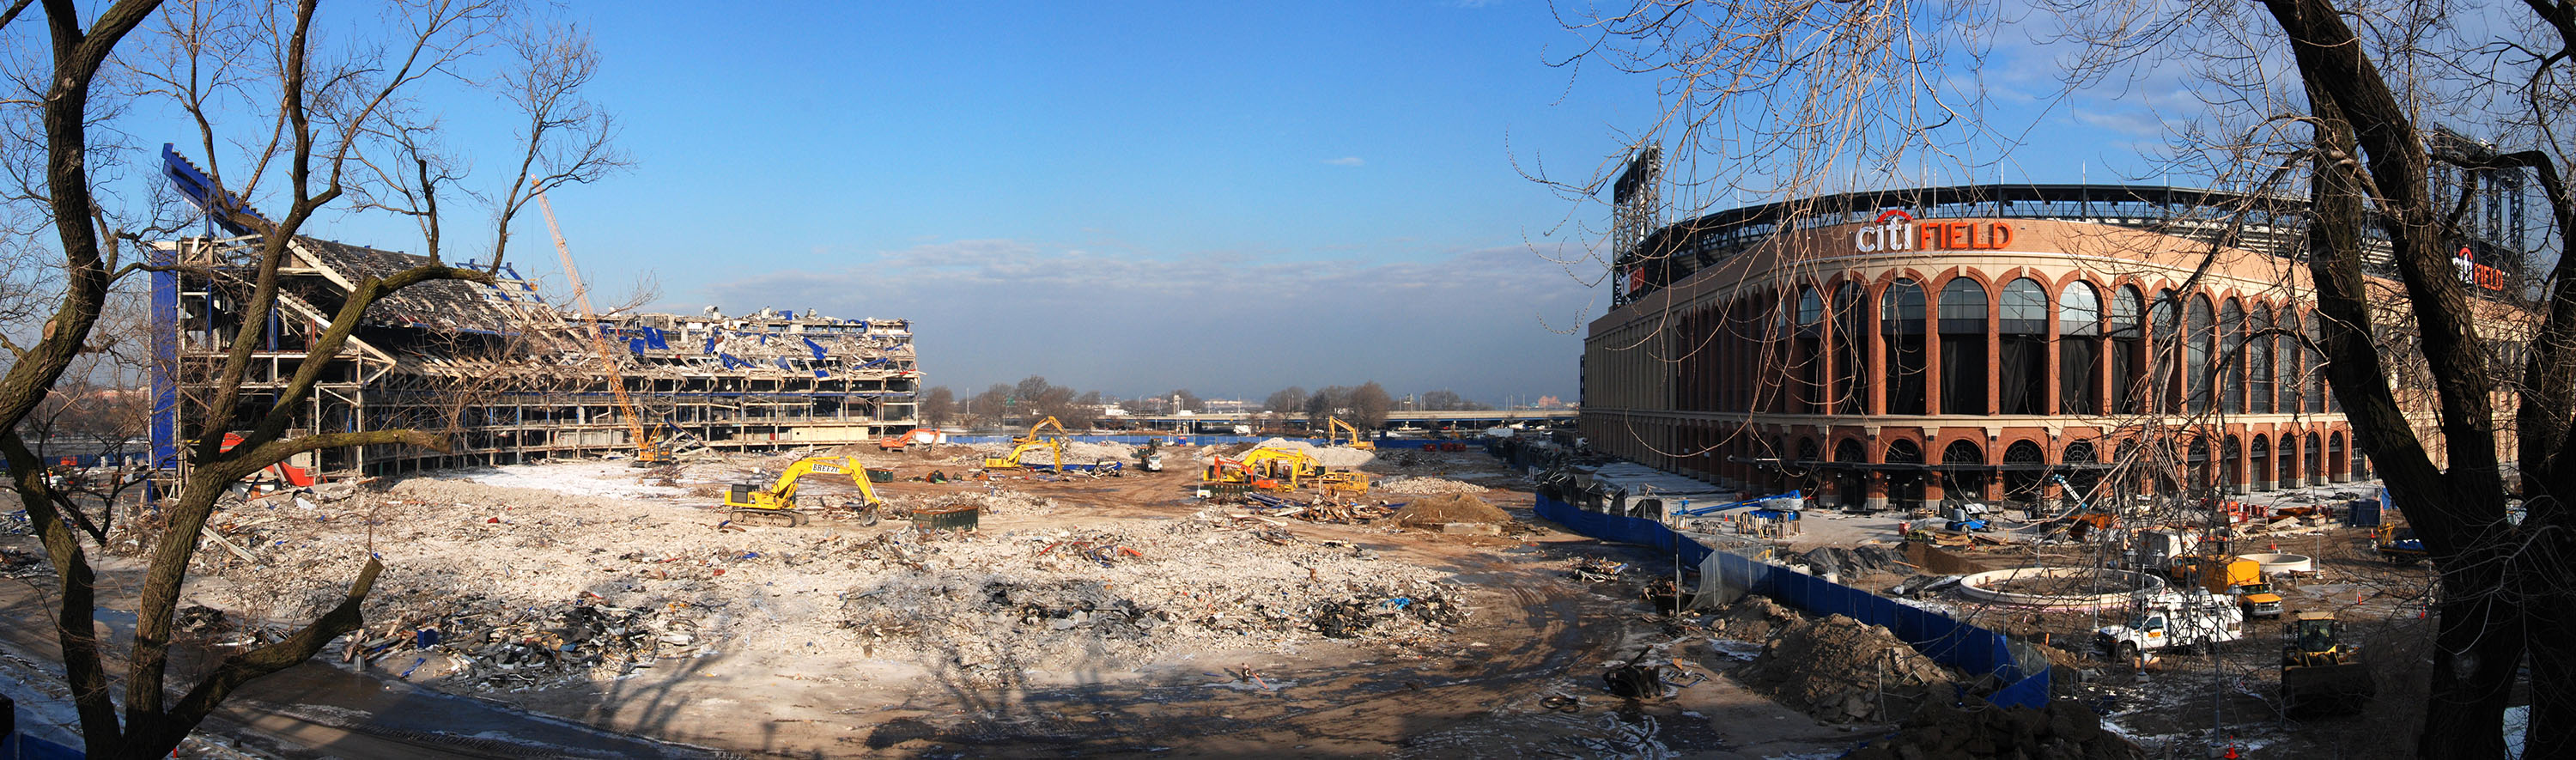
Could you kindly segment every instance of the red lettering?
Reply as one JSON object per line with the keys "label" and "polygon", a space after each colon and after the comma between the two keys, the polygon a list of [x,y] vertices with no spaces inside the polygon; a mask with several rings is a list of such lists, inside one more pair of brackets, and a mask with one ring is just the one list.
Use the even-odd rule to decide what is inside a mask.
{"label": "red lettering", "polygon": [[1916,247],[1923,250],[1929,250],[1947,248],[1945,228],[1946,224],[1934,222],[1918,224],[1920,244]]}
{"label": "red lettering", "polygon": [[2009,247],[2013,237],[2012,227],[2007,223],[1997,222],[1989,224],[1989,247],[1998,250]]}

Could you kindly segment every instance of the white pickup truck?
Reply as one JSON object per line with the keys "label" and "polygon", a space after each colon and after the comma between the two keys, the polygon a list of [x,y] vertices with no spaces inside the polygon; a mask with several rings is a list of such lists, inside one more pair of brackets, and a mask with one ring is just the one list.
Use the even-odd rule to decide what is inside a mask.
{"label": "white pickup truck", "polygon": [[2104,651],[2122,660],[2134,659],[2143,652],[2187,649],[2243,639],[2243,612],[2234,599],[2218,596],[2197,588],[2183,591],[2167,590],[2142,598],[2127,624],[2101,627],[2096,633],[2096,644]]}

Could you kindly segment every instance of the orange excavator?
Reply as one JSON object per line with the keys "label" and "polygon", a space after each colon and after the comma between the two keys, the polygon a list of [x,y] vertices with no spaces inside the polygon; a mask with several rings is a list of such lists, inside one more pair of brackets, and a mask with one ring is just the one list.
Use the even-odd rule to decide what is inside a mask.
{"label": "orange excavator", "polygon": [[932,428],[916,428],[898,435],[881,439],[877,444],[882,451],[900,452],[912,445],[933,446],[946,443],[946,434]]}

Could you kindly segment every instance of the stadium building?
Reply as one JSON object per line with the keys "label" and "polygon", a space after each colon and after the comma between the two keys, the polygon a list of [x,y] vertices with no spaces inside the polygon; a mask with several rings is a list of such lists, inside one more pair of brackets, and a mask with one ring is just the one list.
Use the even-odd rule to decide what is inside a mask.
{"label": "stadium building", "polygon": [[[1871,509],[1953,501],[2031,500],[2062,495],[2059,477],[2081,498],[2106,481],[2147,493],[2238,493],[2336,483],[2367,477],[2370,467],[2326,383],[2321,356],[2305,343],[2321,333],[2302,250],[2305,221],[2298,200],[2168,187],[2089,185],[1959,186],[1825,196],[1723,211],[1671,224],[1653,222],[1655,155],[1634,160],[1616,187],[1614,306],[1589,327],[1583,358],[1582,430],[1593,449],[1746,490],[1809,488],[1824,505]],[[2486,198],[2491,237],[2463,242],[2457,264],[2503,323],[2524,311],[2505,302],[2518,273],[2479,262],[2512,262],[2519,205]],[[2429,399],[2401,389],[2409,408],[2429,410]],[[2378,335],[2400,355],[2409,336]],[[2420,371],[2400,358],[2394,372]]]}

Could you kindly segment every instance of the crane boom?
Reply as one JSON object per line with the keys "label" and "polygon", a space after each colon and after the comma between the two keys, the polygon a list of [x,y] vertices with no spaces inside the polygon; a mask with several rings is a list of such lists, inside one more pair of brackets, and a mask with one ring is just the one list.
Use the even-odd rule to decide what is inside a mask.
{"label": "crane boom", "polygon": [[622,375],[587,294],[587,288],[581,278],[550,204],[542,191],[536,191],[533,196],[539,205],[566,274],[571,283],[585,322],[585,328],[595,355],[599,358],[623,420],[637,449],[634,462],[638,466],[668,464],[671,457],[666,449],[650,438],[624,385]]}

